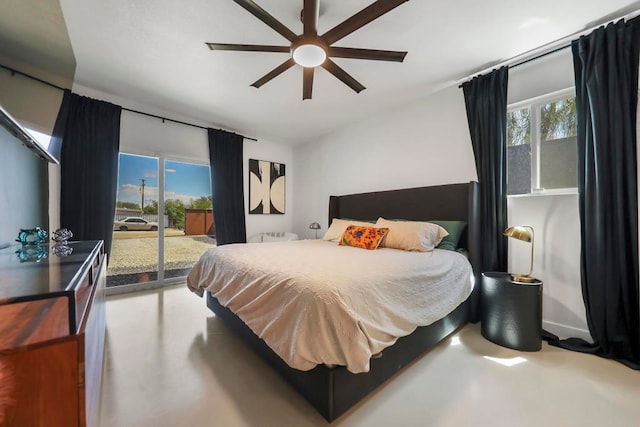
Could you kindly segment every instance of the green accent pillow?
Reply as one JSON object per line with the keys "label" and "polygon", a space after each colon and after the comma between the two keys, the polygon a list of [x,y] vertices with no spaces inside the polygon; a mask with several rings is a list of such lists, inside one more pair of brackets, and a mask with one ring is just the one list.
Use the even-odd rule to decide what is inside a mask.
{"label": "green accent pillow", "polygon": [[429,222],[436,224],[444,228],[449,234],[448,236],[445,236],[436,248],[439,249],[453,250],[454,251],[458,248],[459,242],[463,232],[467,226],[467,223],[463,221],[437,220],[429,220]]}
{"label": "green accent pillow", "polygon": [[341,219],[349,221],[353,221],[364,222],[374,224],[377,222],[377,219],[363,219],[345,218],[341,218]]}

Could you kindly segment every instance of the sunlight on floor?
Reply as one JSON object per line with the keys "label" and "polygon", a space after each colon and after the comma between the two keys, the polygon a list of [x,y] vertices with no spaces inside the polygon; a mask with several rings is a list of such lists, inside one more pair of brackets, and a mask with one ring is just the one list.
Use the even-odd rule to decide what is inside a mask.
{"label": "sunlight on floor", "polygon": [[504,358],[499,358],[487,356],[483,356],[484,358],[495,362],[504,366],[511,367],[527,361],[528,360],[522,357]]}

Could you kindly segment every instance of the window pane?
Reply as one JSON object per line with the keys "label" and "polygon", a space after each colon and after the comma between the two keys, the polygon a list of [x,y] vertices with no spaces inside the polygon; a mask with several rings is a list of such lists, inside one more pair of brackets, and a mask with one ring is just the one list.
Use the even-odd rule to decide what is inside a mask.
{"label": "window pane", "polygon": [[119,158],[118,187],[112,247],[109,263],[107,282],[107,287],[154,281],[158,279],[158,227],[157,204],[158,184],[157,180],[158,168],[158,162],[156,158],[132,155],[120,153]]}
{"label": "window pane", "polygon": [[577,123],[575,97],[569,98],[546,104],[541,106],[541,122],[540,126],[542,142],[571,137],[575,137]]}
{"label": "window pane", "polygon": [[186,276],[192,267],[206,249],[215,246],[215,227],[213,221],[210,170],[208,166],[166,160],[165,165],[165,215],[168,221],[165,227],[164,252],[165,256],[164,273],[165,278]]}
{"label": "window pane", "polygon": [[540,186],[545,189],[572,188],[577,187],[577,148],[576,129],[577,123],[575,97],[569,98],[546,104],[541,106],[541,116],[540,133],[541,137],[540,154]]}
{"label": "window pane", "polygon": [[531,137],[530,108],[526,108],[508,112],[507,117],[507,195],[526,194],[531,192],[531,148],[530,139]]}
{"label": "window pane", "polygon": [[525,144],[530,144],[530,135],[531,131],[530,120],[530,108],[525,108],[523,109],[515,110],[507,113],[507,146],[515,146]]}
{"label": "window pane", "polygon": [[543,189],[577,188],[577,137],[573,137],[556,139],[549,141],[542,141],[540,149],[540,184]]}

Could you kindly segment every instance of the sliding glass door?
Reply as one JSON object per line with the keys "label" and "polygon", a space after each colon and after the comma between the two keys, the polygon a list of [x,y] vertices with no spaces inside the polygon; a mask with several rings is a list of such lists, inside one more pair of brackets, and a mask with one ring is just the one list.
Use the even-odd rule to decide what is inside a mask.
{"label": "sliding glass door", "polygon": [[118,189],[113,236],[113,245],[108,267],[107,287],[125,289],[157,286],[173,283],[182,279],[205,250],[215,245],[215,229],[213,218],[211,200],[210,170],[208,165],[182,161],[120,153]]}
{"label": "sliding glass door", "polygon": [[156,211],[148,209],[157,203],[158,191],[158,158],[133,155],[121,153],[119,157],[119,166],[118,185],[112,247],[108,267],[107,287],[121,286],[139,283],[155,282],[158,280],[159,266],[158,247],[160,222]]}
{"label": "sliding glass door", "polygon": [[192,267],[204,251],[215,245],[215,227],[213,221],[210,171],[209,166],[177,161],[165,160],[164,198],[165,212],[169,218],[170,226],[165,228],[164,249],[164,279],[186,276]]}

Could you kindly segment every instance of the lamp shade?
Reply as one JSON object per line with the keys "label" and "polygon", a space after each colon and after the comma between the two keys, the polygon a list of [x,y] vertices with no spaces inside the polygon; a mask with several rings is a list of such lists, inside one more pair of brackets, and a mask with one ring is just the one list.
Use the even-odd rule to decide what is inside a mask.
{"label": "lamp shade", "polygon": [[315,231],[315,237],[317,240],[317,234],[319,229],[321,229],[321,228],[320,224],[316,222],[312,222],[309,226],[309,228]]}
{"label": "lamp shade", "polygon": [[511,274],[512,280],[519,282],[531,283],[538,280],[532,277],[531,277],[533,265],[534,243],[534,229],[530,226],[525,225],[523,226],[516,226],[510,227],[503,231],[503,235],[519,240],[532,243],[531,244],[530,269],[528,274],[519,275]]}
{"label": "lamp shade", "polygon": [[515,227],[510,227],[506,229],[503,233],[503,235],[527,242],[531,242],[533,239],[533,228],[529,226],[513,226]]}

